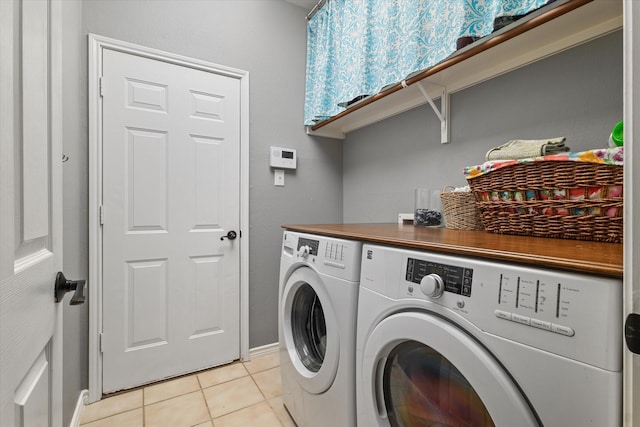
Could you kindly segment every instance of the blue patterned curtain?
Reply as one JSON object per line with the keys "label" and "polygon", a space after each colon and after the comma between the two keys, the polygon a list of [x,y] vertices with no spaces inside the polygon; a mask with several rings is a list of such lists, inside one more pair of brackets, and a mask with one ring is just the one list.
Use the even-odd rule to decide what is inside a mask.
{"label": "blue patterned curtain", "polygon": [[305,117],[305,125],[310,125],[339,113],[344,109],[344,104],[360,96],[376,94],[384,87],[401,81],[414,72],[426,69],[445,59],[456,51],[457,40],[462,37],[482,37],[492,33],[496,17],[523,15],[546,4],[550,0],[330,0],[309,20],[307,28],[307,55]]}

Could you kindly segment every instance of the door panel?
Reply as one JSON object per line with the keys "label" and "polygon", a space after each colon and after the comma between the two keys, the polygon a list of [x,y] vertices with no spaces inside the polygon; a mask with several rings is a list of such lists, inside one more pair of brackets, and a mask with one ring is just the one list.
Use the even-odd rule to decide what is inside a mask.
{"label": "door panel", "polygon": [[49,422],[49,392],[50,388],[49,381],[50,373],[47,352],[43,351],[34,364],[25,376],[23,380],[16,390],[15,396],[16,414],[16,424],[26,426],[46,426]]}
{"label": "door panel", "polygon": [[220,184],[218,175],[223,163],[223,157],[221,141],[214,138],[210,138],[191,135],[196,152],[195,155],[194,173],[195,189],[195,207],[192,230],[202,230],[218,228],[220,214],[218,201],[222,199],[219,193]]}
{"label": "door panel", "polygon": [[128,168],[124,191],[127,195],[126,211],[127,223],[127,231],[132,232],[167,231],[167,164],[168,136],[165,132],[137,129],[126,129],[127,134],[126,138],[129,151],[126,158]]}
{"label": "door panel", "polygon": [[210,257],[191,257],[191,280],[187,281],[186,286],[191,287],[187,293],[191,297],[188,303],[191,316],[188,320],[190,324],[189,333],[191,338],[196,338],[202,336],[218,333],[225,333],[221,326],[223,323],[222,315],[225,313],[221,304],[224,300],[224,294],[221,293],[220,287],[214,287],[210,285],[215,282],[220,275],[220,268],[219,264],[222,259],[219,255]]}
{"label": "door panel", "polygon": [[154,345],[166,344],[168,340],[168,324],[167,301],[168,288],[167,271],[167,259],[127,263],[127,276],[125,284],[125,307],[124,314],[126,318],[124,323],[127,327],[127,333],[125,351],[130,351],[139,348]]}
{"label": "door panel", "polygon": [[23,71],[22,78],[23,106],[22,110],[23,118],[23,164],[33,166],[22,169],[24,206],[29,208],[22,211],[23,229],[23,241],[28,241],[47,236],[49,231],[49,216],[48,145],[41,142],[48,140],[48,104],[41,99],[46,99],[49,85],[48,76],[49,69],[48,62],[48,15],[46,2],[30,1],[22,1],[22,18],[23,34],[29,35],[22,39],[23,46],[22,53],[24,63],[30,65]]}
{"label": "door panel", "polygon": [[240,219],[240,83],[237,79],[139,56],[105,49],[103,55],[103,198],[104,214],[103,239],[103,392],[115,391],[221,364],[239,358],[239,294],[240,242],[220,238],[231,230],[238,230]]}
{"label": "door panel", "polygon": [[55,0],[24,0],[20,1],[0,1],[0,121],[0,200],[0,394],[0,426],[59,426],[62,422],[61,306],[55,304],[53,290],[55,277],[62,264],[61,156],[60,3]]}

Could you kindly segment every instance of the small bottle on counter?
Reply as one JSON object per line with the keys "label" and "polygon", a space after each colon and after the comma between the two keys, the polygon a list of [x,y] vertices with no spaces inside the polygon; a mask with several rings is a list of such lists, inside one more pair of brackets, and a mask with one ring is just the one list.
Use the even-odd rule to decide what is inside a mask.
{"label": "small bottle on counter", "polygon": [[623,121],[619,121],[613,128],[609,138],[609,147],[613,148],[623,146],[624,142],[624,136]]}

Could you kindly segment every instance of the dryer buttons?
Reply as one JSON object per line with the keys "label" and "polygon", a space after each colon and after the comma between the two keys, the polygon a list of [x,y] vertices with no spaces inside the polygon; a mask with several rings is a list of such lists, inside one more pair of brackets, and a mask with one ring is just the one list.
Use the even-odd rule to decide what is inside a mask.
{"label": "dryer buttons", "polygon": [[514,322],[547,331],[570,337],[575,336],[575,330],[569,327],[555,324],[537,319],[531,318],[513,313],[511,313],[501,310],[495,310],[494,314],[497,318]]}
{"label": "dryer buttons", "polygon": [[553,324],[551,324],[551,331],[560,334],[568,336],[572,336],[575,335],[575,331],[571,328],[565,326]]}

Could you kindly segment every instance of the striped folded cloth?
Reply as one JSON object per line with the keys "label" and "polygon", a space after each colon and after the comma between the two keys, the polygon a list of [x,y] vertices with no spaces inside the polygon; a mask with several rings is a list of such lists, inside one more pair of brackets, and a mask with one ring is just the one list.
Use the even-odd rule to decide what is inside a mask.
{"label": "striped folded cloth", "polygon": [[567,139],[564,137],[559,137],[555,138],[534,140],[511,140],[500,146],[493,148],[486,153],[486,160],[511,160],[529,158],[561,153],[570,151],[569,147],[565,146],[564,141]]}

